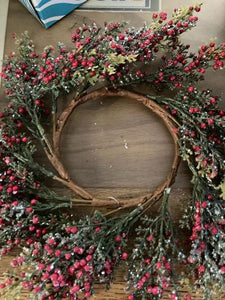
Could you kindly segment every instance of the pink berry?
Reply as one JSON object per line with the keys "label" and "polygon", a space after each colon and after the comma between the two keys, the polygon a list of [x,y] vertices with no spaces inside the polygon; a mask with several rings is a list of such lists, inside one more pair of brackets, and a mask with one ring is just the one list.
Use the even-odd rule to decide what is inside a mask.
{"label": "pink berry", "polygon": [[153,237],[152,236],[148,236],[147,239],[149,242],[153,241]]}
{"label": "pink berry", "polygon": [[121,256],[122,261],[123,260],[127,260],[128,258],[128,254],[125,252],[123,252]]}
{"label": "pink berry", "polygon": [[192,86],[191,85],[188,89],[189,94],[190,93],[194,92],[194,87]]}

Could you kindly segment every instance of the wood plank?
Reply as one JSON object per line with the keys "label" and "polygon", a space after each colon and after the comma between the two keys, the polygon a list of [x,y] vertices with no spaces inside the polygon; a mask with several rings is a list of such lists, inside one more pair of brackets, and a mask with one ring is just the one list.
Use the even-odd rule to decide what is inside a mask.
{"label": "wood plank", "polygon": [[[173,144],[170,136],[161,121],[142,106],[127,99],[95,99],[97,100],[81,106],[72,115],[64,130],[61,146],[63,160],[75,180],[96,196],[107,197],[116,197],[137,196],[155,188],[165,177],[171,164],[173,153]],[[95,14],[80,12],[73,13],[48,30],[44,29],[26,9],[22,4],[15,0],[10,1],[5,49],[6,53],[14,49],[14,41],[9,37],[14,31],[18,34],[28,29],[31,37],[37,45],[38,52],[47,44],[56,45],[59,40],[70,46],[70,36],[74,29],[84,23],[91,24],[94,18],[102,24],[105,19],[112,19],[112,15],[106,15],[99,12]],[[176,221],[180,218],[181,210],[179,199],[190,194],[190,173],[185,165],[181,163],[171,197],[170,206],[173,216]],[[124,269],[120,268],[110,291],[106,292],[103,285],[96,285],[96,299],[101,300],[108,300],[128,299],[125,291],[126,283]],[[17,253],[12,253],[0,262],[0,275],[9,268],[10,259]],[[137,26],[143,23],[146,18],[146,14],[138,14],[136,18],[131,18],[131,25]],[[113,15],[114,20],[127,19],[128,15],[124,13]],[[7,101],[3,96],[4,90],[0,89],[1,100],[0,106],[4,107]],[[38,154],[38,159],[44,163],[48,163],[42,157],[41,150]],[[202,299],[202,294],[194,294],[193,299],[198,300]],[[60,193],[65,194],[70,192],[53,186]],[[182,296],[188,291],[187,287],[183,287],[181,292]],[[88,213],[87,208],[83,208],[78,214]],[[170,299],[169,292],[163,296],[163,300]],[[225,295],[219,295],[214,299],[223,300]],[[157,211],[157,206],[151,210],[152,214]],[[217,81],[217,76],[213,76],[214,80]],[[1,4],[6,0],[0,0]],[[68,100],[65,98],[62,102]]]}
{"label": "wood plank", "polygon": [[[8,11],[9,1],[10,0],[0,0],[0,73],[2,69],[2,62],[4,55],[5,36],[7,21]],[[1,84],[1,76],[0,78],[0,86]]]}

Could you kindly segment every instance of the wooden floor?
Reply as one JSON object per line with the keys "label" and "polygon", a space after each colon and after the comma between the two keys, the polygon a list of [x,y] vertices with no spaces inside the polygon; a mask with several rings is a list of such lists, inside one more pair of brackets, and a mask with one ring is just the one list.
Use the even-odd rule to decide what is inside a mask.
{"label": "wooden floor", "polygon": [[[144,194],[147,190],[151,190],[164,180],[170,168],[173,157],[173,142],[161,120],[137,103],[128,99],[95,99],[97,100],[81,106],[72,115],[63,132],[61,148],[63,160],[73,179],[80,185],[88,188],[95,195],[108,197],[127,196]],[[89,13],[79,13],[71,14],[48,30],[44,29],[32,15],[16,0],[10,0],[8,20],[6,31],[5,54],[14,50],[14,42],[10,37],[13,32],[19,34],[27,30],[37,46],[38,51],[48,44],[56,46],[59,40],[70,46],[70,37],[74,29],[84,22],[90,24],[95,17]],[[175,222],[180,218],[181,212],[179,200],[190,194],[190,173],[183,162],[180,167],[170,202],[171,209]],[[115,282],[109,291],[105,291],[103,285],[96,285],[96,296],[91,299],[104,300],[123,300],[127,299],[125,275],[124,268],[119,268]],[[0,278],[9,267],[11,258],[17,254],[13,252],[10,256],[4,257],[0,263]],[[145,18],[141,13],[131,20],[132,26],[142,24]],[[8,102],[4,97],[4,90],[0,89],[1,100],[0,105],[1,110]],[[189,289],[185,285],[180,292],[182,300]],[[203,300],[201,292],[199,294],[193,293],[193,300]],[[215,300],[225,300],[225,295],[216,295]],[[171,299],[169,292],[162,296],[164,300]],[[127,14],[117,14],[115,18],[124,18]],[[106,17],[97,13],[101,20]],[[26,299],[25,292],[21,299]],[[11,300],[6,297],[0,299]],[[83,213],[88,212],[84,209]]]}
{"label": "wooden floor", "polygon": [[[7,23],[7,18],[8,10],[9,0],[0,0],[0,8],[1,6],[0,13],[0,71],[1,73],[2,66],[2,62],[4,55],[5,36],[5,35]],[[0,78],[0,85],[1,83],[1,76]]]}

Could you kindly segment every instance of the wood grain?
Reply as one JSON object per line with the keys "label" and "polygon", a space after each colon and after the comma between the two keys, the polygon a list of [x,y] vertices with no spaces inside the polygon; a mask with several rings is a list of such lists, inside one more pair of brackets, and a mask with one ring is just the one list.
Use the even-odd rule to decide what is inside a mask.
{"label": "wood grain", "polygon": [[173,141],[160,119],[142,105],[129,99],[119,98],[112,99],[97,99],[87,103],[83,104],[75,110],[65,128],[63,132],[63,136],[61,144],[61,151],[63,160],[75,181],[84,186],[91,187],[146,187],[155,188],[168,173],[172,163],[173,155]]}
{"label": "wood grain", "polygon": [[[63,132],[61,147],[63,161],[75,181],[96,196],[105,197],[112,197],[137,196],[152,190],[165,179],[173,159],[173,142],[161,120],[143,106],[134,101],[118,99],[98,99],[81,105],[71,116]],[[25,30],[29,30],[30,35],[36,44],[38,51],[48,44],[56,45],[59,40],[70,46],[70,36],[75,26],[79,26],[83,22],[90,24],[92,19],[96,18],[99,22],[108,18],[117,20],[126,18],[126,14],[118,14],[114,16],[97,13],[73,13],[48,30],[44,29],[32,15],[16,0],[10,0],[7,28],[7,35],[5,47],[5,54],[13,50],[14,44],[9,35],[14,32],[19,34]],[[190,173],[186,166],[183,162],[180,166],[170,199],[170,206],[175,222],[181,217],[180,199],[190,194]],[[109,291],[105,292],[103,285],[96,285],[96,297],[91,299],[108,300],[128,299],[125,290],[126,284],[124,268],[122,266],[118,271],[115,282]],[[13,252],[2,260],[0,264],[0,277],[8,269],[11,259],[17,254]],[[141,13],[131,17],[131,25],[141,25],[147,16]],[[7,101],[4,97],[4,92],[1,88],[0,93],[1,99],[0,108],[5,106]],[[202,300],[202,294],[193,293],[193,300]],[[40,150],[38,158],[43,164],[47,164]],[[53,186],[57,191],[64,194],[69,192],[58,188],[60,186]],[[84,208],[79,211],[79,215],[92,212]],[[181,289],[182,300],[187,292],[187,287]],[[225,295],[218,295],[214,299],[220,300],[225,299]],[[169,291],[163,296],[163,300],[170,299]],[[157,212],[157,206],[151,210],[153,214]],[[26,294],[24,293],[22,299],[26,299]],[[186,233],[179,232],[181,236]],[[67,101],[66,96],[63,101]]]}
{"label": "wood grain", "polygon": [[[9,0],[0,0],[0,8],[1,6],[0,15],[0,73],[2,69],[2,62],[4,54],[4,53],[5,35],[7,22],[8,8],[9,4]],[[1,76],[0,78],[0,86],[1,84]]]}

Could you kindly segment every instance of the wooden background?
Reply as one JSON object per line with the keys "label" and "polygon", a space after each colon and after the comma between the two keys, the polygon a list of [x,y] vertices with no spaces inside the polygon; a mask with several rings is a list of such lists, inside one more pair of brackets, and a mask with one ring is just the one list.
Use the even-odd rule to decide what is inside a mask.
{"label": "wooden background", "polygon": [[[142,105],[130,99],[110,98],[94,100],[78,107],[73,113],[64,129],[61,144],[61,150],[63,161],[75,182],[87,189],[97,196],[116,197],[127,195],[139,195],[153,189],[163,181],[169,171],[173,158],[173,141],[161,120]],[[5,54],[14,49],[13,41],[10,37],[11,33],[20,33],[28,30],[39,51],[45,46],[50,44],[54,46],[60,41],[70,46],[70,37],[74,29],[84,22],[90,24],[94,18],[101,24],[106,20],[131,20],[131,25],[137,26],[142,25],[144,20],[150,20],[150,13],[140,13],[135,15],[123,13],[111,14],[97,12],[93,13],[76,11],[68,16],[48,30],[44,29],[17,0],[10,0],[5,47]],[[179,199],[190,194],[190,174],[185,164],[181,163],[170,200],[171,210],[175,220],[179,219],[181,212]],[[107,299],[115,300],[119,298],[126,299],[124,272],[120,270],[111,290],[106,293],[101,285],[97,286],[97,292],[96,299],[102,300]],[[224,20],[225,12],[225,0],[216,0],[213,9],[217,7],[218,30],[214,30],[214,36],[219,32],[219,37],[225,39],[224,25],[221,30],[221,24]],[[223,97],[224,83],[224,72],[215,76],[207,77],[207,84],[214,87],[217,93]],[[202,13],[204,23],[200,23],[200,32],[194,32],[193,41],[196,48],[201,44],[197,37],[199,33],[203,39],[206,35],[204,24],[207,24],[207,17]],[[170,11],[177,5],[188,5],[190,1],[174,1],[173,5],[165,0],[162,4],[162,8]],[[16,253],[12,253],[9,257],[5,257],[0,264],[0,274],[7,270],[11,257]],[[0,106],[4,107],[8,101],[4,97],[3,87],[0,91],[1,101]],[[212,12],[212,7],[207,2],[206,11],[210,16]],[[201,294],[195,294],[192,299],[202,299]],[[171,299],[167,294],[162,299]],[[181,294],[186,294],[186,286]],[[223,299],[222,295],[214,299]]]}

